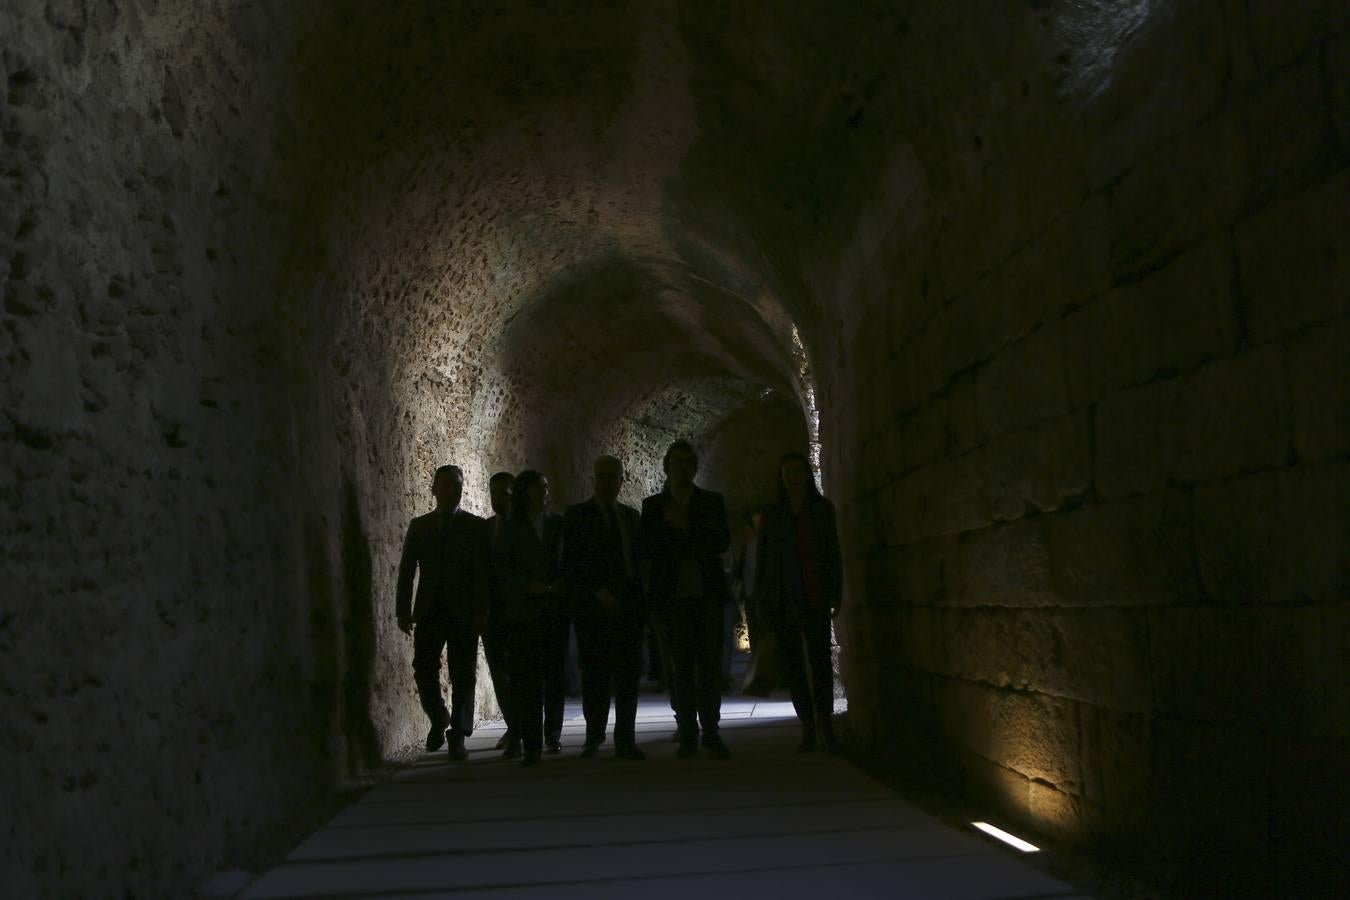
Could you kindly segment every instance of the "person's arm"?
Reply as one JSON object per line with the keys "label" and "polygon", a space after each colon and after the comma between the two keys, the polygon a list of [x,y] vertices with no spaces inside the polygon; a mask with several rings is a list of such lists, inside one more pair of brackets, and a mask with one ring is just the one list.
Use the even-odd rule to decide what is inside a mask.
{"label": "person's arm", "polygon": [[656,510],[655,497],[644,498],[639,516],[639,526],[634,546],[635,559],[644,594],[650,592],[653,563],[656,554],[657,530],[660,524],[661,517]]}
{"label": "person's arm", "polygon": [[554,522],[554,532],[556,536],[556,546],[549,564],[550,570],[555,576],[550,583],[550,591],[561,596],[565,596],[569,589],[569,579],[563,567],[563,561],[567,546],[563,515],[556,515],[552,517]]}
{"label": "person's arm", "polygon": [[414,580],[417,564],[413,542],[414,524],[410,523],[404,539],[398,572],[396,591],[396,618],[399,628],[406,633],[410,632],[412,625],[412,603]]}
{"label": "person's arm", "polygon": [[516,520],[510,519],[503,522],[502,531],[493,550],[492,559],[493,572],[499,597],[506,609],[512,609],[517,606],[526,592],[527,577],[523,571],[517,552]]}
{"label": "person's arm", "polygon": [[491,575],[490,560],[492,549],[490,528],[486,520],[476,519],[473,522],[474,547],[472,563],[473,591],[472,596],[475,626],[480,632],[486,625],[490,605],[491,585]]}
{"label": "person's arm", "polygon": [[654,528],[659,517],[656,513],[653,498],[647,498],[643,500],[639,518],[639,529],[635,545],[636,556],[639,562],[650,562],[655,553],[655,535]]}
{"label": "person's arm", "polygon": [[585,515],[581,507],[570,507],[564,515],[562,545],[563,560],[561,570],[575,598],[582,604],[588,603],[595,583],[594,563],[589,542],[584,539]]}

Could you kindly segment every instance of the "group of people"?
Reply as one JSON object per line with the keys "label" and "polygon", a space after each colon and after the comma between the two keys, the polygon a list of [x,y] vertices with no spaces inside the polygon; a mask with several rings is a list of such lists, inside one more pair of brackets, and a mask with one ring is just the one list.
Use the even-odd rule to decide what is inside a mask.
{"label": "group of people", "polygon": [[[692,443],[672,442],[662,461],[666,478],[662,491],[644,499],[640,511],[618,501],[626,475],[620,459],[603,455],[594,462],[592,496],[558,514],[549,511],[549,482],[539,470],[494,474],[488,483],[493,515],[485,520],[460,508],[464,476],[456,465],[438,467],[432,482],[437,509],[410,522],[399,567],[396,612],[399,629],[414,636],[413,670],[420,701],[431,723],[425,744],[429,753],[448,743],[451,759],[466,759],[465,740],[473,731],[477,651],[480,635],[506,729],[498,749],[527,766],[537,765],[544,753],[561,753],[569,633],[575,625],[580,662],[585,739],[581,757],[594,757],[605,740],[611,704],[615,709],[614,751],[617,758],[642,761],[635,724],[647,624],[654,626],[669,666],[667,680],[677,724],[677,756],[730,758],[719,728],[723,674],[724,611],[733,594],[722,560],[732,540],[723,496],[695,484],[699,460]],[[841,604],[842,570],[834,507],[818,491],[806,456],[788,453],[779,464],[777,502],[761,511],[742,574],[754,623],[752,641],[767,629],[780,646],[793,703],[803,729],[800,750],[834,749],[830,622]],[[439,684],[442,651],[446,655],[452,703],[448,709]]]}

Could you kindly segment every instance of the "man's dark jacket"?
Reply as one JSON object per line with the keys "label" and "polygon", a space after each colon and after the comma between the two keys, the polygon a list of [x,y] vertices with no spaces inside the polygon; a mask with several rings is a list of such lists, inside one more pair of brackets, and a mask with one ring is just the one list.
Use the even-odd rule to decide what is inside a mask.
{"label": "man's dark jacket", "polygon": [[611,523],[598,502],[592,499],[568,507],[565,514],[563,543],[564,567],[572,594],[574,614],[582,617],[605,613],[595,593],[603,588],[609,590],[620,604],[624,615],[641,616],[644,604],[637,576],[639,561],[640,515],[636,509],[620,503],[614,505],[615,514],[620,517],[629,542],[629,556],[634,573],[628,574],[623,553],[622,536],[615,523]]}
{"label": "man's dark jacket", "polygon": [[491,552],[497,616],[502,624],[514,624],[538,620],[542,616],[564,612],[564,605],[554,595],[531,595],[527,589],[531,582],[554,582],[559,575],[563,532],[561,514],[545,513],[542,522],[542,539],[528,520],[512,515],[503,520],[501,532]]}
{"label": "man's dark jacket", "polygon": [[681,561],[692,558],[699,566],[702,588],[701,595],[706,602],[722,604],[730,599],[730,589],[720,555],[730,547],[730,534],[723,495],[695,487],[689,501],[689,529],[683,533],[665,521],[665,510],[674,499],[667,485],[660,493],[644,498],[641,515],[640,558],[650,565],[649,598],[657,607],[667,607],[673,602]]}
{"label": "man's dark jacket", "polygon": [[[409,617],[416,623],[436,611],[447,614],[452,618],[466,620],[485,615],[488,611],[490,542],[487,524],[482,518],[457,508],[452,514],[439,510],[412,519],[406,535],[399,567],[397,586],[397,614],[400,618]],[[413,602],[413,581],[417,574],[416,602]]]}

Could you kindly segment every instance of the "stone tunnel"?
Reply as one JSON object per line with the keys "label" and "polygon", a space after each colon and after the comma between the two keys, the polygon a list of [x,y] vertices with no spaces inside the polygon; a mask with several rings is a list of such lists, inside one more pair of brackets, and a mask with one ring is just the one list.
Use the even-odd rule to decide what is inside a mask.
{"label": "stone tunnel", "polygon": [[[400,543],[409,518],[430,508],[430,473],[447,461],[465,468],[467,508],[483,514],[492,471],[542,468],[564,503],[586,497],[591,459],[609,451],[628,463],[627,501],[659,488],[664,446],[690,437],[736,516],[768,498],[783,450],[809,451],[839,512],[848,598],[837,625],[850,736],[859,753],[1074,848],[1343,879],[1350,793],[1350,255],[1350,10],[1339,0],[1021,0],[1005,3],[472,2],[9,0],[0,6],[0,232],[3,545],[0,549],[0,804],[5,810],[0,877],[9,896],[173,896],[250,860],[420,739],[424,724],[392,604]],[[480,682],[480,716],[496,711]]]}

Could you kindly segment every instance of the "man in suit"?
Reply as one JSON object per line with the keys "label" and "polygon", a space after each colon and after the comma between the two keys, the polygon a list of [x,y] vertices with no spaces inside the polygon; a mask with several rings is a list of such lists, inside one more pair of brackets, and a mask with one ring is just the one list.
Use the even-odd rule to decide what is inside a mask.
{"label": "man in suit", "polygon": [[502,534],[492,552],[492,565],[505,629],[509,636],[510,679],[512,687],[511,709],[523,744],[523,766],[538,765],[542,750],[559,753],[563,710],[562,678],[565,643],[560,647],[557,638],[558,607],[567,599],[559,569],[563,517],[548,512],[549,483],[540,472],[526,469],[517,475],[513,484],[510,515],[504,521]]}
{"label": "man in suit", "polygon": [[[414,636],[414,672],[419,698],[431,724],[426,740],[427,752],[438,750],[449,736],[451,759],[467,759],[464,742],[473,729],[478,636],[486,621],[489,598],[489,539],[485,520],[458,508],[463,492],[463,476],[458,466],[448,465],[437,468],[433,481],[436,510],[411,520],[404,543],[397,581],[396,617],[399,629]],[[448,712],[440,688],[440,657],[445,650],[451,686],[452,707]],[[414,577],[417,581],[416,602],[412,603]]]}
{"label": "man in suit", "polygon": [[[482,635],[485,657],[493,683],[494,691],[506,728],[497,746],[505,758],[518,758],[521,754],[519,731],[513,715],[510,681],[509,634],[494,578],[492,585],[487,626]],[[510,472],[501,471],[492,475],[489,482],[490,502],[494,514],[486,520],[494,549],[504,530],[504,524],[510,510],[511,494],[514,477]]]}
{"label": "man in suit", "polygon": [[566,510],[564,524],[564,569],[572,596],[581,658],[583,707],[587,733],[581,756],[593,759],[604,739],[612,699],[616,715],[614,734],[615,754],[619,759],[642,760],[646,756],[636,745],[635,722],[642,665],[645,610],[636,562],[640,520],[638,510],[617,501],[624,479],[623,463],[613,456],[600,456],[593,465],[593,497]]}
{"label": "man in suit", "polygon": [[678,756],[686,758],[697,754],[701,725],[703,747],[712,758],[727,759],[730,754],[719,733],[721,694],[723,606],[729,599],[729,588],[720,555],[729,548],[730,534],[723,495],[699,488],[693,481],[699,464],[696,452],[688,440],[672,442],[663,460],[667,480],[663,491],[642,501],[640,558],[649,566],[649,596],[655,613],[664,619],[674,673],[671,680],[679,740]]}

